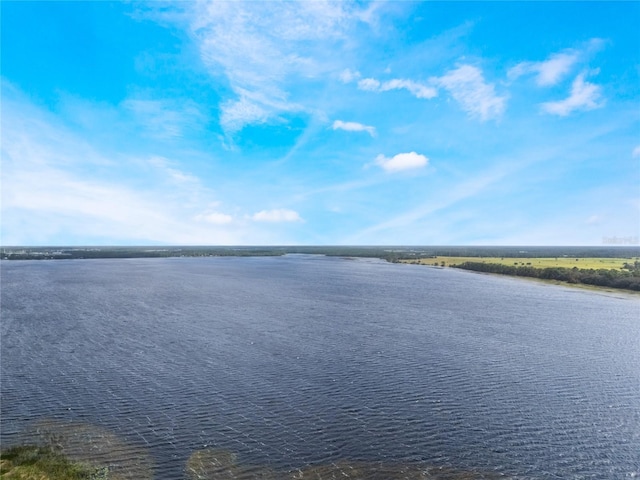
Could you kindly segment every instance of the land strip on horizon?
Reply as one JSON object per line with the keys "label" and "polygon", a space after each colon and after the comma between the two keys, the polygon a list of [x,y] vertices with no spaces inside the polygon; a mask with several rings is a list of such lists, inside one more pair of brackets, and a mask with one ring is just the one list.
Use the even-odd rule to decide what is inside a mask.
{"label": "land strip on horizon", "polygon": [[[332,256],[361,257],[379,258],[391,261],[415,261],[432,265],[437,257],[448,265],[465,261],[490,261],[512,265],[519,259],[538,267],[556,266],[553,262],[562,262],[557,266],[587,268],[621,268],[625,262],[634,261],[640,258],[640,246],[542,246],[353,246],[349,245],[317,246],[305,245],[271,246],[157,246],[8,246],[0,247],[0,258],[6,260],[118,258],[173,257],[229,256],[274,256],[288,254],[316,254]],[[621,259],[622,263],[616,261],[611,264],[606,260]],[[586,259],[595,259],[596,263],[589,263]]]}
{"label": "land strip on horizon", "polygon": [[548,257],[511,257],[457,256],[436,256],[431,258],[407,259],[400,260],[401,263],[410,263],[426,265],[451,266],[459,265],[468,262],[472,262],[487,263],[511,266],[530,266],[536,268],[565,268],[592,269],[596,270],[603,269],[623,269],[626,264],[634,264],[635,261],[640,261],[640,257],[576,257],[570,256]]}

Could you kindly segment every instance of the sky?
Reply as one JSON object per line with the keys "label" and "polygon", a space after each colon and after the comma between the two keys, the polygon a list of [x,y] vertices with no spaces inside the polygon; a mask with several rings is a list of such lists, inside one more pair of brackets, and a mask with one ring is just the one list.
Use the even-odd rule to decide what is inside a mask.
{"label": "sky", "polygon": [[638,243],[640,223],[640,2],[323,2],[81,2],[1,2],[1,245],[592,245]]}

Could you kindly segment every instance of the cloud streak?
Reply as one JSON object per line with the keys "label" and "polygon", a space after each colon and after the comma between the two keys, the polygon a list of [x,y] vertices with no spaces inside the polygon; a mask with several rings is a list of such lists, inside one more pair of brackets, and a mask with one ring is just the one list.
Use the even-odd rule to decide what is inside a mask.
{"label": "cloud streak", "polygon": [[548,102],[541,104],[542,110],[549,114],[561,116],[567,116],[576,111],[586,111],[600,108],[605,105],[602,96],[601,87],[592,83],[585,81],[585,74],[583,73],[576,77],[572,84],[570,95],[564,100],[552,102]]}
{"label": "cloud streak", "polygon": [[588,55],[602,48],[604,42],[601,39],[595,38],[589,41],[582,49],[567,49],[557,53],[551,54],[546,60],[538,62],[532,62],[528,61],[519,63],[508,71],[508,79],[513,80],[528,74],[534,74],[537,85],[542,87],[546,87],[555,85],[566,78],[575,65],[585,60]]}
{"label": "cloud streak", "polygon": [[342,130],[352,132],[367,132],[372,137],[376,137],[376,131],[375,127],[365,125],[360,123],[354,122],[346,122],[339,120],[335,120],[332,126],[333,130]]}
{"label": "cloud streak", "polygon": [[406,90],[418,99],[430,99],[437,96],[437,89],[431,86],[416,82],[411,80],[401,79],[393,79],[388,81],[382,82],[372,78],[366,78],[358,81],[358,88],[363,91],[384,92],[395,90]]}
{"label": "cloud streak", "polygon": [[491,84],[485,82],[483,75],[480,69],[474,66],[468,65],[462,65],[457,68],[448,72],[444,75],[433,79],[434,83],[446,89],[451,95],[460,105],[463,110],[472,117],[478,118],[483,121],[499,118],[503,113],[506,107],[506,96],[500,96],[496,94],[495,87]]}
{"label": "cloud streak", "polygon": [[421,205],[417,205],[400,214],[369,227],[348,238],[347,243],[354,243],[367,242],[368,239],[409,227],[419,221],[437,212],[447,208],[469,198],[476,196],[504,178],[522,169],[530,160],[521,164],[515,164],[507,162],[495,165],[489,170],[478,175],[472,176],[465,180],[442,191]]}
{"label": "cloud streak", "polygon": [[191,186],[199,187],[200,182],[198,178],[173,167],[171,161],[163,157],[154,156],[149,159],[148,163],[159,171],[160,171],[175,183],[182,184],[191,184]]}
{"label": "cloud streak", "polygon": [[539,86],[551,86],[556,84],[566,76],[577,62],[579,58],[578,52],[572,51],[568,51],[551,55],[547,60],[540,62],[521,62],[508,71],[508,78],[514,80],[524,75],[531,73],[535,74],[536,82]]}

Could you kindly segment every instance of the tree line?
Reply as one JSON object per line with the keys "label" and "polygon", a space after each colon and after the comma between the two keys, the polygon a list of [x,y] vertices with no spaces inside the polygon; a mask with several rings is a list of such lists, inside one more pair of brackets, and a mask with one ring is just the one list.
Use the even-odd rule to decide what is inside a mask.
{"label": "tree line", "polygon": [[530,266],[514,266],[490,263],[474,262],[466,262],[453,266],[457,268],[481,272],[493,273],[542,279],[562,281],[573,284],[581,284],[640,291],[640,263],[636,261],[632,264],[626,264],[623,269],[585,269],[558,267],[537,268]]}

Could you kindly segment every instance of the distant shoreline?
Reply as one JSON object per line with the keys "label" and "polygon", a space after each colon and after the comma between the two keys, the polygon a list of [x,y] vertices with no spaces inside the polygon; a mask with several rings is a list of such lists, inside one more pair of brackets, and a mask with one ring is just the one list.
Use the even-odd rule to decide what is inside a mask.
{"label": "distant shoreline", "polygon": [[288,254],[323,254],[329,256],[358,257],[370,257],[379,258],[393,262],[410,261],[429,262],[438,257],[475,259],[490,258],[500,258],[513,260],[540,258],[608,258],[627,259],[640,258],[640,246],[573,246],[551,247],[529,246],[336,246],[294,246],[288,245],[276,246],[96,246],[0,246],[0,259],[9,260],[78,259],[101,258],[150,258],[228,256],[278,256]]}
{"label": "distant shoreline", "polygon": [[280,256],[290,254],[322,255],[346,258],[377,258],[394,263],[405,263],[444,267],[451,267],[473,271],[535,279],[566,286],[585,286],[592,289],[636,292],[640,291],[640,246],[565,247],[487,246],[483,247],[461,246],[223,246],[143,246],[27,247],[0,247],[0,259],[8,261],[27,260],[98,259],[206,257],[239,257]]}

